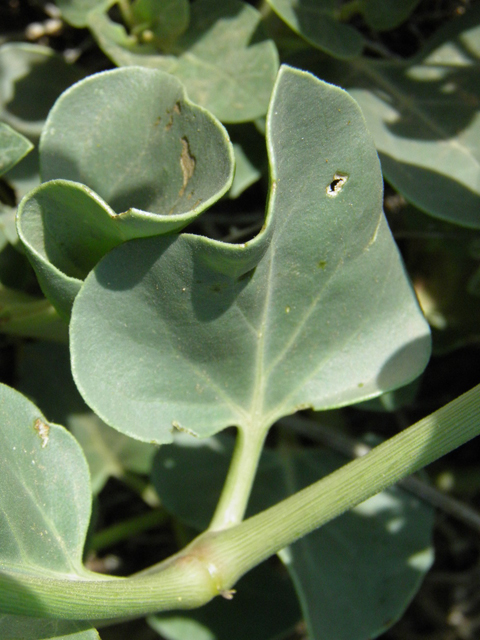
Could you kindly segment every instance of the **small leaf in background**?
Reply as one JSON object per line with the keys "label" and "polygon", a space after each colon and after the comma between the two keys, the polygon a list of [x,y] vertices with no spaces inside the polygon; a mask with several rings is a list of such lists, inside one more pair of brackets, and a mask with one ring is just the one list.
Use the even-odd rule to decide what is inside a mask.
{"label": "small leaf in background", "polygon": [[73,83],[80,79],[82,75],[78,68],[65,62],[63,58],[48,47],[23,43],[9,43],[0,46],[0,119],[25,136],[32,138],[36,138],[40,135],[44,122],[51,107],[58,96]]}
{"label": "small leaf in background", "polygon": [[167,233],[185,226],[228,190],[233,178],[233,153],[227,132],[212,115],[188,101],[180,81],[160,71],[138,68],[126,68],[97,74],[78,83],[62,95],[49,114],[40,143],[40,160],[42,179],[47,181],[27,196],[20,205],[18,215],[18,232],[36,272],[43,291],[64,318],[69,318],[71,306],[84,278],[99,259],[113,247],[131,238]]}
{"label": "small leaf in background", "polygon": [[416,301],[382,211],[382,181],[377,155],[357,104],[345,92],[297,70],[283,66],[277,81],[269,113],[267,141],[270,155],[272,188],[266,225],[257,237],[245,244],[231,245],[194,235],[134,240],[112,250],[89,275],[75,301],[70,329],[73,372],[77,385],[87,402],[104,421],[130,436],[149,441],[170,442],[174,427],[205,437],[234,424],[243,429],[267,429],[280,417],[309,406],[324,409],[361,401],[402,385],[417,377],[428,360],[430,348],[429,330]]}
{"label": "small leaf in background", "polygon": [[104,11],[108,10],[117,0],[55,0],[55,3],[61,11],[63,17],[67,22],[75,27],[81,28],[88,26],[88,16],[93,10]]}
{"label": "small leaf in background", "polygon": [[150,30],[161,48],[168,48],[188,28],[190,17],[190,5],[188,0],[135,0],[132,5],[131,9],[133,18],[135,23],[135,31],[140,31]]}
{"label": "small leaf in background", "polygon": [[92,481],[92,494],[97,495],[105,485],[110,476],[121,480],[127,471],[137,474],[149,474],[153,458],[157,450],[156,446],[127,437],[103,423],[96,415],[91,412],[71,415],[67,422],[68,427],[81,446],[88,462]]}
{"label": "small leaf in background", "polygon": [[265,115],[278,66],[278,55],[274,43],[259,36],[261,17],[259,12],[251,6],[237,0],[197,0],[191,6],[191,15],[188,29],[173,43],[167,55],[161,55],[152,43],[141,44],[136,37],[128,35],[124,27],[111,21],[104,12],[94,12],[89,19],[89,26],[99,45],[105,53],[118,66],[139,65],[160,69],[177,76],[185,86],[190,99],[210,111],[223,122],[246,122]]}
{"label": "small leaf in background", "polygon": [[1,175],[10,169],[20,161],[34,146],[23,136],[12,129],[12,128],[5,124],[0,122],[0,175]]}
{"label": "small leaf in background", "polygon": [[473,233],[471,229],[463,228],[430,217],[408,205],[401,214],[406,226],[406,234],[411,233],[413,238],[424,236],[423,242],[412,242],[408,255],[408,266],[417,295],[424,313],[432,328],[434,354],[441,355],[469,345],[477,344],[480,337],[480,298],[472,288],[479,265],[480,255],[474,251],[480,240],[479,232]]}
{"label": "small leaf in background", "polygon": [[[280,554],[293,578],[312,640],[331,638],[338,640],[365,640],[375,637],[395,622],[403,613],[429,568],[432,560],[433,510],[408,492],[393,488],[374,497],[304,538]],[[152,471],[152,480],[166,509],[190,526],[202,530],[208,523],[225,476],[233,447],[233,439],[223,434],[199,442],[180,435],[172,446],[159,448]],[[247,515],[258,513],[331,472],[346,462],[343,457],[328,451],[284,449],[278,452],[265,449],[262,455]],[[238,637],[249,637],[246,629],[241,627]],[[242,591],[239,583],[236,598]]]}
{"label": "small leaf in background", "polygon": [[466,15],[449,22],[441,29],[415,58],[405,61],[378,61],[361,57],[346,64],[339,61],[325,61],[311,53],[295,55],[290,61],[297,66],[311,70],[326,80],[332,81],[347,89],[359,103],[378,150],[385,177],[406,199],[429,214],[450,222],[472,228],[480,228],[480,86],[478,82],[480,63],[480,7],[473,7]]}
{"label": "small leaf in background", "polygon": [[[10,578],[14,581],[16,575],[44,578],[46,572],[53,576],[67,580],[84,579],[87,573],[82,564],[83,548],[90,516],[91,506],[88,468],[80,447],[73,437],[62,427],[48,422],[36,406],[19,393],[4,385],[0,385],[1,424],[0,437],[0,464],[2,471],[0,487],[0,569],[4,579]],[[94,640],[99,635],[87,624],[39,620],[36,626],[35,620],[14,616],[0,616],[1,638],[18,638],[17,633],[22,632],[22,639],[59,638],[78,633],[78,640]]]}
{"label": "small leaf in background", "polygon": [[[72,378],[68,347],[44,342],[24,344],[19,355],[17,375],[19,381],[18,388],[39,406],[48,419],[65,425],[81,445],[89,466],[93,495],[98,494],[110,477],[122,478],[126,471],[141,474],[149,474],[157,447],[128,438],[106,425],[88,409],[76,388]],[[62,388],[62,393],[57,392]]]}
{"label": "small leaf in background", "polygon": [[353,58],[361,53],[364,43],[363,37],[357,30],[349,25],[341,23],[338,19],[338,2],[334,0],[267,0],[269,5],[288,26],[310,44],[335,57],[343,59]]}
{"label": "small leaf in background", "polygon": [[418,4],[420,0],[361,0],[360,5],[360,10],[367,24],[375,31],[384,31],[392,29],[403,23],[409,16]]}

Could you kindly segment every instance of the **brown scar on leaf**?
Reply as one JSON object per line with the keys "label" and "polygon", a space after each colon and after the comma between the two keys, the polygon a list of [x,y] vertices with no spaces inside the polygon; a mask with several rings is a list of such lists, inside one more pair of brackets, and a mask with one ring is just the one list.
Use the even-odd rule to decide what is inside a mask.
{"label": "brown scar on leaf", "polygon": [[182,433],[185,433],[190,435],[194,437],[198,437],[196,433],[191,430],[180,425],[177,421],[173,420],[171,424],[172,424],[172,433],[176,430]]}
{"label": "brown scar on leaf", "polygon": [[181,108],[180,103],[181,102],[177,101],[174,106],[172,111],[167,110],[167,115],[169,112],[170,116],[170,117],[165,127],[165,131],[169,131],[173,125],[173,121],[174,115],[180,115],[181,113]]}
{"label": "brown scar on leaf", "polygon": [[185,191],[187,184],[194,174],[196,162],[195,157],[192,155],[187,138],[183,137],[181,140],[182,149],[180,159],[180,164],[183,176],[183,183],[181,188],[179,192],[179,197],[182,197]]}
{"label": "brown scar on leaf", "polygon": [[42,448],[44,448],[48,445],[49,435],[50,428],[48,424],[44,423],[41,419],[37,419],[34,424],[34,427],[38,434],[42,442]]}

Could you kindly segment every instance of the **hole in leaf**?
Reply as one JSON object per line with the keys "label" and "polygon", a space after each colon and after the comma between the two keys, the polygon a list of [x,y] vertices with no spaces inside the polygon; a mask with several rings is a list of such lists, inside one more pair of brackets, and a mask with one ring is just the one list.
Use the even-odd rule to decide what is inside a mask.
{"label": "hole in leaf", "polygon": [[327,196],[332,197],[336,197],[340,192],[342,190],[348,179],[347,175],[340,172],[336,172],[334,176],[332,181],[326,188],[326,192]]}

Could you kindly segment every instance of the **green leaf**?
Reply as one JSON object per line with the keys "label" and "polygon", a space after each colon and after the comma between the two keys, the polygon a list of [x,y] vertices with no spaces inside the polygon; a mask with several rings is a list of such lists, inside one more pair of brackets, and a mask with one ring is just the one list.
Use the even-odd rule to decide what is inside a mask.
{"label": "green leaf", "polygon": [[88,26],[88,16],[93,10],[102,11],[106,11],[118,0],[54,0],[60,10],[64,19],[70,24],[75,27],[80,28]]}
{"label": "green leaf", "polygon": [[64,342],[68,340],[68,328],[58,315],[50,303],[45,299],[6,287],[0,284],[0,324],[2,333],[19,336]]}
{"label": "green leaf", "polygon": [[247,189],[261,178],[263,173],[267,173],[267,161],[264,135],[261,135],[253,123],[248,123],[239,125],[230,125],[228,128],[233,145],[235,157],[235,176],[229,194],[230,198],[237,198]]}
{"label": "green leaf", "polygon": [[294,589],[286,573],[274,563],[262,563],[238,582],[232,600],[217,598],[202,608],[176,615],[169,614],[150,617],[147,622],[157,631],[167,640],[232,640],[279,640],[292,633],[301,616]]}
{"label": "green leaf", "polygon": [[[19,390],[35,402],[49,420],[65,425],[81,445],[89,466],[93,494],[98,494],[109,478],[113,476],[121,479],[127,471],[142,474],[149,474],[157,447],[128,438],[107,426],[88,409],[78,392],[72,379],[68,349],[65,345],[37,342],[23,345],[18,357],[18,367],[17,374]],[[57,393],[61,387],[63,393]]]}
{"label": "green leaf", "polygon": [[[432,556],[431,542],[433,526],[433,510],[408,492],[393,488],[372,498],[296,543],[280,554],[293,578],[312,639],[363,640],[374,637],[390,626],[401,616],[431,564]],[[233,447],[231,439],[224,434],[200,442],[181,436],[173,446],[160,448],[154,464],[152,479],[165,508],[191,526],[200,530],[204,528],[214,507]],[[284,449],[279,453],[267,449],[263,452],[247,515],[258,513],[331,472],[346,462],[344,458],[329,451]],[[342,611],[349,615],[338,615]]]}
{"label": "green leaf", "polygon": [[[434,511],[411,494],[394,488],[375,496],[288,548],[281,555],[294,581],[311,639],[335,638],[335,640],[367,640],[378,636],[400,618],[420,585],[433,560],[432,535],[434,520]],[[299,451],[284,455],[284,485],[291,493],[317,480],[320,474],[327,474],[345,462],[339,457],[326,452]]]}
{"label": "green leaf", "polygon": [[234,143],[233,146],[235,157],[235,175],[229,195],[232,199],[236,198],[243,193],[246,189],[259,180],[261,176],[261,172],[250,160],[244,151],[243,147],[239,143]]}
{"label": "green leaf", "polygon": [[136,23],[142,30],[149,29],[158,41],[160,46],[168,48],[188,27],[190,16],[190,5],[188,0],[135,0],[132,5],[132,11],[133,17]]}
{"label": "green leaf", "polygon": [[385,177],[405,198],[427,213],[447,221],[473,228],[480,228],[480,90],[478,80],[480,57],[480,8],[476,8],[449,24],[427,44],[423,52],[413,60],[388,62],[361,58],[345,64],[338,61],[330,61],[327,66],[323,61],[298,57],[292,62],[346,88],[359,103],[378,150]]}
{"label": "green leaf", "polygon": [[417,6],[420,0],[361,0],[360,5],[361,11],[366,22],[373,30],[381,31],[393,29],[403,23]]}
{"label": "green leaf", "polygon": [[[35,406],[19,393],[4,385],[0,385],[1,426],[0,441],[2,480],[0,487],[0,570],[4,579],[9,578],[14,582],[17,575],[45,578],[50,575],[68,580],[88,574],[82,566],[82,553],[91,510],[88,469],[80,448],[74,438],[62,427],[49,423]],[[32,640],[71,637],[77,640],[93,640],[99,636],[89,625],[76,622],[49,621],[13,616],[0,616],[0,630],[3,638]]]}
{"label": "green leaf", "polygon": [[364,43],[363,38],[357,30],[350,26],[339,22],[337,18],[337,0],[267,0],[269,5],[288,26],[310,44],[335,57],[343,59],[353,58],[361,53]]}
{"label": "green leaf", "polygon": [[146,443],[134,440],[110,428],[90,411],[80,415],[72,415],[68,421],[69,428],[82,447],[89,465],[92,481],[92,493],[98,494],[111,476],[122,479],[126,471],[141,474],[149,474],[157,447]]}
{"label": "green leaf", "polygon": [[0,47],[0,118],[20,133],[28,137],[35,138],[39,136],[48,113],[59,94],[82,77],[80,71],[72,65],[66,63],[63,57],[47,47],[37,45],[21,43],[9,43]]}
{"label": "green leaf", "polygon": [[[7,172],[3,177],[13,189],[15,193],[15,200],[17,203],[29,192],[35,188],[40,184],[40,179],[39,160],[38,147],[34,147],[32,151],[19,163]],[[15,243],[19,240],[15,229]]]}
{"label": "green leaf", "polygon": [[[34,574],[39,571],[57,572],[66,575],[82,574],[84,570],[81,562],[84,541],[90,515],[90,495],[83,490],[89,485],[88,469],[80,448],[73,437],[62,427],[48,423],[37,407],[16,391],[2,385],[0,389],[2,428],[0,432],[3,480],[0,495],[0,502],[3,515],[0,521],[1,550],[0,561],[2,570],[12,574],[20,570]],[[29,526],[25,526],[25,519],[28,515]],[[57,464],[61,458],[64,464]]]}
{"label": "green leaf", "polygon": [[224,122],[242,122],[252,120],[265,114],[278,66],[278,55],[274,43],[258,37],[261,18],[259,12],[246,3],[235,0],[197,0],[192,4],[190,23],[186,32],[176,40],[169,55],[161,55],[153,43],[141,44],[135,36],[128,35],[124,27],[111,21],[107,15],[101,12],[92,13],[89,20],[90,28],[99,45],[117,66],[140,65],[164,70],[177,76],[184,84],[191,99],[206,108]]}
{"label": "green leaf", "polygon": [[18,163],[34,146],[23,136],[12,129],[12,128],[5,124],[0,122],[0,176]]}
{"label": "green leaf", "polygon": [[375,149],[356,103],[345,92],[296,69],[281,68],[269,110],[267,139],[270,156],[272,185],[267,222],[256,239],[241,245],[230,245],[195,235],[135,240],[114,249],[90,272],[74,305],[70,331],[73,374],[84,399],[106,423],[131,436],[148,441],[169,442],[174,427],[205,437],[231,425],[260,434],[280,417],[306,407],[324,409],[360,401],[405,384],[421,373],[430,352],[429,330],[417,304],[382,212],[382,179]]}
{"label": "green leaf", "polygon": [[17,616],[0,616],[0,631],[2,640],[100,640],[100,637],[95,629],[91,628],[90,624],[74,621],[50,620],[45,619]]}
{"label": "green leaf", "polygon": [[101,73],[83,80],[62,95],[51,111],[42,134],[40,152],[42,178],[47,181],[27,196],[20,205],[18,215],[18,232],[36,272],[43,290],[63,317],[68,318],[73,300],[83,279],[103,255],[113,247],[131,238],[169,233],[186,225],[228,190],[233,177],[233,154],[226,131],[208,112],[192,104],[186,97],[182,86],[178,80],[160,71],[138,68],[128,68]]}

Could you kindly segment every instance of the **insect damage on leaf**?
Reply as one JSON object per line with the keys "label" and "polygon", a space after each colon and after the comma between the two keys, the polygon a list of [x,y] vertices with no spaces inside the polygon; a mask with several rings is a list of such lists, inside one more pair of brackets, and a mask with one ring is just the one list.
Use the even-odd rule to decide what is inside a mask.
{"label": "insect damage on leaf", "polygon": [[334,176],[332,181],[326,188],[326,192],[327,196],[332,197],[332,198],[337,196],[343,188],[346,183],[348,179],[348,176],[340,172],[336,172]]}
{"label": "insect damage on leaf", "polygon": [[174,115],[180,115],[181,113],[180,101],[177,101],[174,106],[172,111],[167,110],[167,114],[170,114],[170,117],[165,127],[165,131],[169,131],[171,128],[173,124]]}
{"label": "insect damage on leaf", "polygon": [[180,164],[183,176],[183,183],[181,188],[179,192],[179,197],[182,197],[185,191],[186,187],[194,172],[196,163],[195,159],[190,150],[188,140],[185,136],[181,139],[182,149],[180,160]]}
{"label": "insect damage on leaf", "polygon": [[37,432],[42,442],[42,448],[44,448],[48,445],[49,435],[50,428],[48,424],[44,423],[41,419],[37,419],[34,424],[34,428]]}

